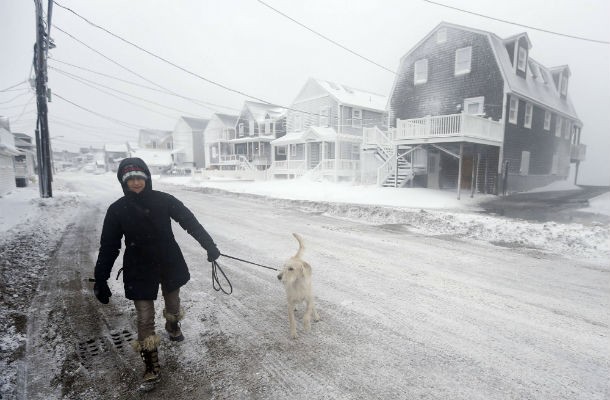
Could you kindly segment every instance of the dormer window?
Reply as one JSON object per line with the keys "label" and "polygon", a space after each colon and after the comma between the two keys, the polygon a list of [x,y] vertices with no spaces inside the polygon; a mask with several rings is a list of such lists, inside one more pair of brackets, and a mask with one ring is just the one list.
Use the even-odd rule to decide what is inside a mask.
{"label": "dormer window", "polygon": [[527,54],[526,49],[522,47],[518,47],[518,51],[517,68],[522,71],[525,72],[526,68]]}
{"label": "dormer window", "polygon": [[562,73],[560,80],[560,91],[561,95],[566,96],[567,94],[568,81],[568,77],[563,74]]}
{"label": "dormer window", "polygon": [[442,28],[438,30],[436,36],[436,43],[438,44],[443,43],[447,41],[447,32],[446,28]]}

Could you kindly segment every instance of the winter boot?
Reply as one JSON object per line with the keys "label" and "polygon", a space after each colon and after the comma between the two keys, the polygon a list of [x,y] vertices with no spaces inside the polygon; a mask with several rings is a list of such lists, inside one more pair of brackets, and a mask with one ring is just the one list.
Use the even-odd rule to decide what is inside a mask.
{"label": "winter boot", "polygon": [[184,318],[184,311],[181,307],[178,314],[173,314],[168,312],[164,308],[163,315],[166,318],[165,329],[168,333],[170,341],[175,341],[179,342],[184,340],[184,337],[181,331],[180,326],[180,322],[178,322]]}
{"label": "winter boot", "polygon": [[142,341],[134,341],[133,344],[134,349],[139,353],[144,363],[145,369],[143,376],[142,383],[144,384],[157,382],[160,378],[160,367],[157,348],[160,342],[159,336],[155,335],[150,335]]}

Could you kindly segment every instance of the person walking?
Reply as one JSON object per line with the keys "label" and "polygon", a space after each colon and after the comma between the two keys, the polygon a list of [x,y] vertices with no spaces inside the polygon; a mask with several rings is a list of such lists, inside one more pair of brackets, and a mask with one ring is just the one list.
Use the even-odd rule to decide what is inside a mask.
{"label": "person walking", "polygon": [[181,250],[174,237],[171,226],[172,219],[179,223],[207,252],[207,261],[214,262],[221,254],[212,238],[188,208],[174,196],[164,192],[153,190],[150,171],[145,162],[139,158],[126,158],[119,164],[117,176],[125,195],[109,206],[104,221],[101,235],[99,252],[94,272],[94,294],[102,304],[107,304],[112,294],[107,283],[114,263],[120,252],[122,237],[125,245],[122,268],[125,296],[134,302],[137,314],[137,339],[131,344],[141,356],[144,364],[143,384],[158,382],[160,375],[160,367],[157,349],[161,339],[155,332],[155,314],[154,305],[160,285],[164,301],[165,328],[171,341],[179,342],[185,339],[178,323],[184,316],[184,311],[180,304],[180,288],[190,280],[190,274]]}

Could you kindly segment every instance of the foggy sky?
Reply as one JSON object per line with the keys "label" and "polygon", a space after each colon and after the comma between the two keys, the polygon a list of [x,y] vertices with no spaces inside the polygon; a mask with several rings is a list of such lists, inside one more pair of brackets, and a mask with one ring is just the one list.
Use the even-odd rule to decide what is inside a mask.
{"label": "foggy sky", "polygon": [[[63,5],[117,34],[203,77],[251,96],[288,107],[309,77],[333,81],[388,96],[394,79],[393,74],[326,41],[254,0],[187,0],[177,1],[145,0],[57,0]],[[152,104],[104,89],[128,102],[110,96],[74,80],[53,69],[49,69],[49,86],[55,94],[105,116],[132,124],[126,127],[82,110],[54,96],[49,106],[50,126],[53,148],[73,150],[90,145],[101,147],[105,143],[118,143],[136,139],[138,127],[172,130],[180,115],[208,118],[213,112],[237,114],[247,97],[226,90],[170,66],[93,27],[62,8],[54,6],[52,16],[53,23],[109,58],[143,76],[148,82],[119,67],[52,27],[51,34],[57,47],[50,52],[49,66],[162,105]],[[610,185],[610,167],[607,162],[610,150],[610,45],[573,39],[495,21],[440,7],[420,0],[370,1],[328,0],[269,0],[265,2],[324,35],[392,70],[397,70],[400,58],[442,21],[493,32],[503,38],[526,31],[533,45],[530,56],[547,67],[568,64],[571,70],[569,94],[584,126],[582,140],[587,146],[587,160],[581,166],[579,183]],[[610,3],[604,0],[574,1],[515,0],[508,2],[438,0],[445,4],[547,30],[610,41]],[[35,31],[34,2],[25,0],[0,0],[0,90],[26,79],[30,76]],[[0,93],[0,115],[11,116],[11,130],[33,135],[35,116],[34,93],[23,90]],[[155,83],[182,95],[218,105],[207,108],[190,101],[107,78],[66,65],[62,61],[161,90]]]}

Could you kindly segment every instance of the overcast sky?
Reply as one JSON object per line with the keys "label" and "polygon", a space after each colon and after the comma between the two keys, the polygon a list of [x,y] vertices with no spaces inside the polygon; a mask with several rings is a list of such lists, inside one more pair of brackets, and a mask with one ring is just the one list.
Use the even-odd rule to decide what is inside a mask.
{"label": "overcast sky", "polygon": [[[257,0],[128,0],[57,0],[61,4],[118,35],[202,77],[244,94],[229,91],[162,62],[94,27],[57,5],[53,7],[51,35],[57,47],[50,52],[49,86],[54,94],[49,106],[50,126],[53,148],[74,150],[79,147],[136,140],[138,127],[172,130],[180,115],[208,118],[213,112],[238,113],[247,95],[288,107],[309,76],[329,80],[385,95],[389,94],[394,78],[393,74],[338,47],[275,12]],[[587,161],[581,165],[581,183],[610,185],[610,167],[607,161],[610,154],[610,45],[559,36],[488,19],[445,8],[420,0],[361,1],[357,0],[264,0],[268,4],[329,38],[391,70],[398,69],[399,59],[440,22],[445,21],[488,31],[503,37],[526,31],[532,42],[531,57],[547,66],[569,65],[572,72],[569,89],[573,103],[584,125],[582,141],[587,145]],[[610,2],[605,0],[559,1],[517,0],[502,2],[478,0],[438,0],[444,4],[546,30],[610,42]],[[0,0],[0,91],[30,77],[35,30],[34,2],[25,0]],[[15,90],[0,92],[0,115],[10,116],[12,131],[33,134],[35,119],[35,103],[32,91],[22,84]],[[106,74],[156,90],[133,85],[84,70]],[[103,93],[81,78],[104,85]],[[102,54],[98,54],[59,30],[61,29]],[[191,100],[161,92],[167,89]],[[96,115],[79,108],[68,101],[100,114]],[[140,98],[129,97],[110,89],[118,90]],[[116,64],[132,70],[137,76]]]}

